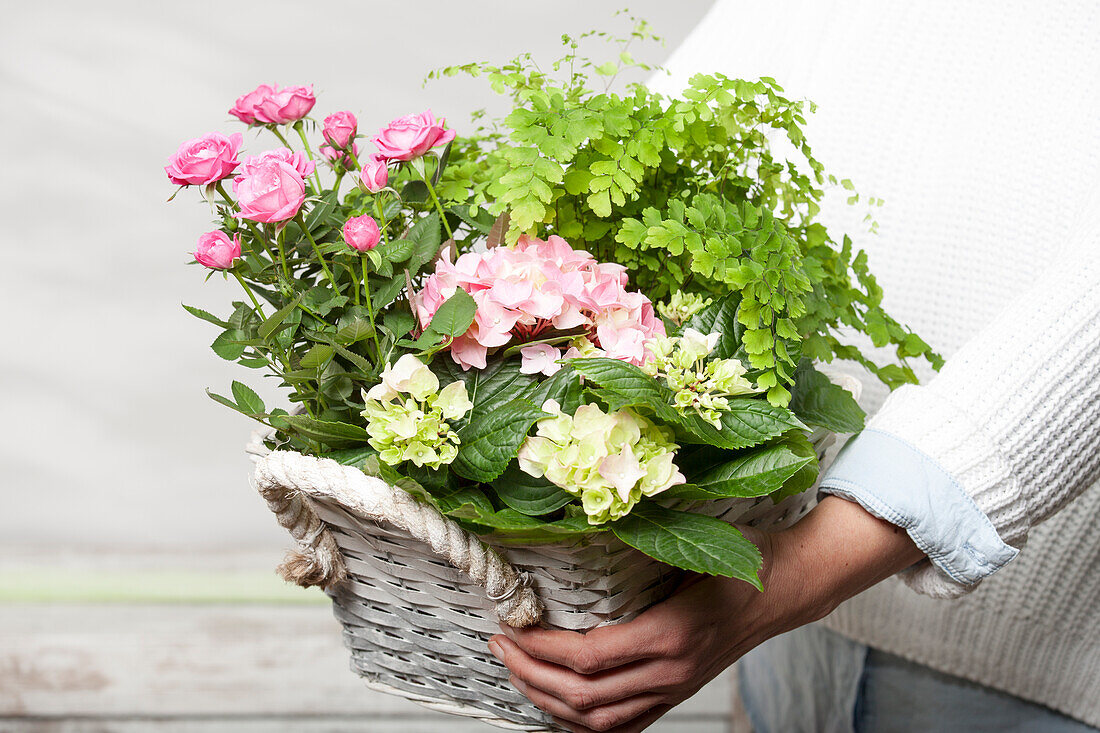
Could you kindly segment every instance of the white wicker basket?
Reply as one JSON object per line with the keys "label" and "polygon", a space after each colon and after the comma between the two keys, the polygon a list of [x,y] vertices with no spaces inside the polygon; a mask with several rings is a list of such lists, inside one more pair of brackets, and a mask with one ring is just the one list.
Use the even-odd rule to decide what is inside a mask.
{"label": "white wicker basket", "polygon": [[[477,718],[500,727],[530,731],[561,730],[508,682],[509,672],[487,649],[488,638],[499,631],[499,619],[521,626],[540,620],[545,627],[581,631],[628,620],[671,593],[684,574],[627,546],[609,533],[555,544],[515,545],[487,544],[402,490],[335,462],[286,451],[269,452],[257,435],[248,449],[256,461],[255,483],[282,524],[297,541],[299,551],[288,560],[289,574],[302,584],[324,586],[343,628],[352,668],[371,688],[406,697],[432,709]],[[722,500],[694,506],[692,510],[750,526],[780,528],[794,523],[813,505],[814,490],[774,503],[768,498]],[[820,458],[832,443],[834,435],[819,430],[811,437]]]}

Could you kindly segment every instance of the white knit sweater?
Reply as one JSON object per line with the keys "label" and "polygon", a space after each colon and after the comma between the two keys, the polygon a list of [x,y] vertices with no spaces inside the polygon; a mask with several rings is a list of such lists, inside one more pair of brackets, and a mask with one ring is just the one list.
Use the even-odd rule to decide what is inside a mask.
{"label": "white knit sweater", "polygon": [[822,218],[868,251],[889,309],[949,358],[940,376],[923,369],[924,386],[899,389],[882,406],[885,390],[870,389],[871,426],[904,438],[950,473],[988,516],[1005,543],[1024,548],[1017,559],[957,601],[935,600],[967,591],[927,563],[908,576],[910,587],[891,579],[843,605],[826,623],[852,639],[1043,704],[1100,727],[1100,328],[1100,212],[1093,202],[1100,182],[1100,4],[1085,0],[998,1],[984,0],[741,2],[721,0],[670,60],[671,78],[655,83],[664,91],[677,92],[692,73],[716,71],[739,77],[773,76],[793,95],[819,103],[807,135],[827,169],[887,203],[877,213],[879,235],[861,234],[861,216],[838,197],[825,205]]}

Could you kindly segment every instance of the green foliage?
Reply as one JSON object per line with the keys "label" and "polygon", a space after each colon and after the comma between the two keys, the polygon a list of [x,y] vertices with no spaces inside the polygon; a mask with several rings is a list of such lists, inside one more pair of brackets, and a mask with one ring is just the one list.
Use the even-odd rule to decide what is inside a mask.
{"label": "green foliage", "polygon": [[752,497],[770,494],[783,485],[804,467],[811,466],[816,477],[816,460],[813,454],[806,456],[795,439],[784,439],[737,455],[729,460],[688,475],[690,484],[670,490],[669,496],[682,499],[705,500],[727,497]]}
{"label": "green foliage", "polygon": [[741,579],[762,590],[758,575],[763,560],[758,549],[733,526],[721,520],[695,513],[673,510],[653,504],[643,503],[634,508],[631,513],[613,523],[612,530],[619,539],[638,550],[660,561],[695,572]]}
{"label": "green foliage", "polygon": [[[494,542],[554,542],[608,530],[651,557],[685,569],[740,578],[759,586],[760,553],[725,522],[668,507],[726,497],[786,496],[812,486],[818,468],[807,425],[846,433],[862,428],[863,414],[852,398],[810,366],[837,358],[859,361],[891,387],[915,380],[911,358],[942,362],[922,340],[887,314],[865,254],[814,220],[827,187],[841,187],[859,204],[852,182],[827,175],[802,134],[811,103],[789,99],[772,78],[749,81],[699,74],[679,96],[665,97],[634,83],[612,91],[621,74],[653,71],[630,55],[631,44],[655,39],[644,21],[621,38],[601,31],[563,39],[565,56],[540,68],[528,54],[501,65],[480,63],[444,68],[430,76],[477,75],[512,102],[509,114],[413,161],[390,167],[389,187],[378,193],[340,189],[347,170],[338,165],[328,186],[312,175],[300,215],[277,226],[235,218],[236,205],[220,185],[207,191],[217,227],[241,240],[242,256],[225,275],[241,282],[248,294],[224,317],[185,304],[185,310],[218,329],[210,348],[220,357],[272,376],[296,409],[269,408],[252,388],[234,380],[227,396],[209,392],[210,398],[276,431],[271,445],[330,457],[406,490],[474,532],[494,535]],[[632,288],[658,301],[677,293],[709,302],[672,330],[721,334],[709,358],[741,360],[764,395],[731,397],[718,426],[672,407],[672,390],[636,366],[608,358],[575,358],[550,377],[522,373],[517,343],[490,352],[486,369],[462,370],[444,351],[474,324],[478,303],[460,287],[424,325],[413,311],[414,295],[438,262],[482,246],[507,246],[524,234],[561,236],[601,260],[626,266]],[[639,412],[680,446],[674,460],[689,482],[638,502],[627,517],[594,527],[573,494],[518,468],[517,453],[552,398],[570,415],[583,405]],[[438,471],[405,459],[391,467],[368,445],[363,392],[378,384],[383,371],[410,353],[427,362],[442,387],[461,381],[473,408],[437,425],[460,439],[454,463]],[[375,216],[383,241],[366,254],[347,247],[340,230],[350,216]],[[892,346],[896,361],[878,365],[838,336],[843,327],[866,334],[876,346]],[[613,58],[592,60],[579,50],[588,41],[611,43]],[[531,337],[560,345],[579,334],[556,331]]]}
{"label": "green foliage", "polygon": [[624,362],[608,358],[573,359],[572,367],[593,384],[595,395],[612,410],[628,407],[634,407],[651,413],[677,429],[677,439],[685,443],[701,443],[729,450],[735,450],[756,445],[793,429],[804,429],[804,425],[787,409],[752,398],[737,398],[729,400],[729,408],[721,413],[721,430],[694,413],[685,414],[671,408],[672,396],[669,389],[639,368]]}
{"label": "green foliage", "polygon": [[573,501],[575,497],[543,478],[535,478],[519,469],[514,461],[499,478],[493,482],[493,487],[498,497],[510,508],[528,516],[542,516],[552,513]]}
{"label": "green foliage", "polygon": [[467,424],[459,433],[460,445],[457,457],[450,468],[461,477],[481,482],[491,482],[499,476],[513,459],[535,420],[545,415],[541,409],[522,399],[514,399],[490,410],[473,411]]}
{"label": "green foliage", "polygon": [[[462,148],[463,166],[451,183],[469,185],[471,211],[482,207],[492,215],[510,213],[509,242],[523,233],[559,235],[601,259],[627,265],[633,285],[658,300],[678,290],[703,295],[734,294],[743,350],[773,404],[784,405],[790,400],[795,367],[803,355],[822,360],[856,358],[891,387],[916,380],[907,359],[925,358],[938,366],[939,356],[881,309],[881,292],[867,268],[865,253],[853,251],[847,236],[838,243],[815,219],[827,184],[855,190],[851,182],[826,175],[802,131],[813,104],[789,99],[774,79],[738,80],[718,74],[694,76],[679,97],[667,98],[634,83],[618,94],[592,82],[634,64],[631,57],[599,64],[580,54],[578,41],[565,36],[566,54],[546,72],[527,55],[503,65],[480,63],[443,68],[430,76],[484,75],[493,90],[510,98],[515,107],[493,130]],[[844,325],[871,335],[877,345],[894,345],[898,363],[879,366],[837,338]],[[631,40],[651,37],[643,23],[631,35]],[[774,140],[783,137],[791,154],[779,155]]]}
{"label": "green foliage", "polygon": [[866,415],[850,392],[830,381],[825,375],[815,370],[809,360],[803,360],[796,372],[793,398],[790,405],[791,410],[809,425],[819,426],[838,433],[855,433],[863,429]]}

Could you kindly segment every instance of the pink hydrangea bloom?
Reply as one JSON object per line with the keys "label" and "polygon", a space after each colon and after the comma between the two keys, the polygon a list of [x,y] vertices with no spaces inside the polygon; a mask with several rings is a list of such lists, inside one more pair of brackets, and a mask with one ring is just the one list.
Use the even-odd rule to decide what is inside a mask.
{"label": "pink hydrangea bloom", "polygon": [[[441,259],[413,300],[420,327],[426,327],[439,307],[460,287],[471,295],[479,307],[471,328],[449,345],[452,358],[465,369],[485,367],[488,350],[511,343],[535,340],[549,333],[581,329],[604,355],[640,365],[650,357],[644,343],[649,337],[665,334],[663,323],[656,315],[651,302],[643,294],[627,290],[627,272],[622,265],[597,262],[590,253],[573,249],[564,239],[551,235],[546,241],[522,236],[513,248],[499,247],[483,252],[466,252],[453,263]],[[551,346],[523,348],[524,371],[552,374],[559,351]]]}

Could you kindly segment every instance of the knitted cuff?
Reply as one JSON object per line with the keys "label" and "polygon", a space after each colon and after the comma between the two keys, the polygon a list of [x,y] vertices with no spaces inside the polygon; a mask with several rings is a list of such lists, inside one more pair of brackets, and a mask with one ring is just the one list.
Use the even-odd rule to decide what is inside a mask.
{"label": "knitted cuff", "polygon": [[919,564],[904,574],[905,580],[920,592],[937,597],[957,597],[1014,558],[1018,552],[1006,543],[1021,545],[1027,534],[1027,518],[1018,487],[999,451],[986,434],[964,416],[924,388],[907,387],[895,392],[863,433],[851,441],[822,480],[822,491],[856,501],[876,516],[904,528],[931,562]]}
{"label": "knitted cuff", "polygon": [[910,385],[899,388],[888,398],[883,407],[869,422],[869,428],[896,436],[930,458],[954,480],[988,518],[1000,537],[1007,544],[1020,549],[1025,542],[1031,523],[1020,485],[1004,453],[1003,447],[995,442],[990,433],[970,418],[960,405],[950,403],[936,392],[937,385],[935,381],[927,386]]}

